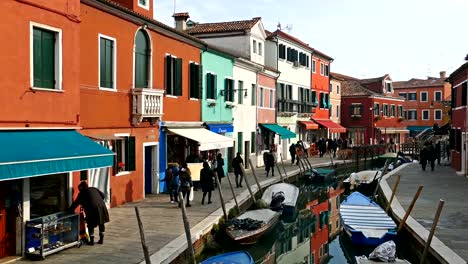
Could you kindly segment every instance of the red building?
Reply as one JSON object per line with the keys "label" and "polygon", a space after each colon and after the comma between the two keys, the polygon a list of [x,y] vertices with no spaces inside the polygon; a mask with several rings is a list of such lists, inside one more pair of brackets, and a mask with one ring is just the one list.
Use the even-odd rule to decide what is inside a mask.
{"label": "red building", "polygon": [[388,142],[392,139],[396,144],[403,143],[408,134],[408,130],[403,125],[404,102],[403,98],[394,96],[392,81],[388,74],[381,77],[369,79],[358,79],[340,74],[332,73],[343,79],[342,85],[341,108],[341,124],[347,128],[347,136],[351,141],[353,145],[370,144],[374,144],[377,142]]}
{"label": "red building", "polygon": [[451,103],[452,113],[451,117],[452,121],[452,128],[450,134],[451,157],[452,159],[451,163],[452,167],[464,175],[468,175],[468,159],[467,155],[468,131],[467,127],[468,109],[468,67],[468,62],[461,66],[450,75],[448,79],[452,87],[452,92]]}
{"label": "red building", "polygon": [[314,264],[318,264],[328,257],[329,252],[328,248],[329,234],[329,225],[328,227],[329,219],[329,205],[328,200],[323,200],[325,201],[319,203],[318,199],[308,202],[307,206],[313,213],[317,220],[313,229],[316,231],[312,233],[310,247],[311,261]]}

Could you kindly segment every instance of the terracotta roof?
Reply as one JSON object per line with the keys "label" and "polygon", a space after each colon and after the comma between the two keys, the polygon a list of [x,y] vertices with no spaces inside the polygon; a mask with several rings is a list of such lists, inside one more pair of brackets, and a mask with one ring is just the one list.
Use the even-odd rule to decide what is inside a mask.
{"label": "terracotta roof", "polygon": [[341,92],[341,96],[368,96],[376,94],[378,94],[362,86],[359,80],[350,80],[348,79],[341,83],[341,88],[342,88]]}
{"label": "terracotta roof", "polygon": [[361,78],[360,83],[365,85],[366,84],[374,83],[377,82],[381,82],[388,77],[390,76],[387,74],[386,74],[383,76],[374,78],[362,79]]}
{"label": "terracotta roof", "polygon": [[[459,75],[457,74],[465,69],[468,69],[468,61],[462,65],[456,70],[451,74],[450,75],[447,80],[450,81],[452,81],[452,77],[453,78],[457,75]],[[468,58],[468,55],[467,56]]]}
{"label": "terracotta roof", "polygon": [[349,76],[342,74],[340,74],[335,72],[331,72],[331,75],[337,78],[339,78],[345,80],[360,80],[354,77]]}
{"label": "terracotta roof", "polygon": [[261,17],[256,17],[250,20],[232,21],[227,22],[207,23],[197,23],[192,27],[186,29],[185,32],[189,34],[196,34],[211,33],[234,32],[238,31],[242,32],[246,32],[246,31],[251,29],[257,22],[261,20]]}
{"label": "terracotta roof", "polygon": [[393,88],[396,89],[406,88],[419,87],[421,87],[444,86],[445,78],[428,77],[428,79],[419,79],[413,78],[407,81],[403,81],[393,82]]}
{"label": "terracotta roof", "polygon": [[180,13],[174,13],[172,17],[183,17],[190,18],[189,13],[187,12],[182,12]]}

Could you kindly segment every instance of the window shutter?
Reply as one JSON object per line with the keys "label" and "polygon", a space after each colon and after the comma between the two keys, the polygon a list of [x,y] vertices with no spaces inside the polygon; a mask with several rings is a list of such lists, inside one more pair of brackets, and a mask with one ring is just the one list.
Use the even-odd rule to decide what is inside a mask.
{"label": "window shutter", "polygon": [[126,171],[135,171],[136,166],[135,162],[136,164],[135,158],[136,160],[135,153],[136,155],[135,146],[135,137],[127,137],[126,140],[126,162],[125,167]]}
{"label": "window shutter", "polygon": [[468,86],[467,82],[466,82],[462,84],[462,89],[461,96],[462,94],[461,100],[462,98],[461,105],[462,106],[466,106],[467,104],[467,100]]}
{"label": "window shutter", "polygon": [[225,79],[224,82],[224,99],[226,103],[228,100],[229,95],[228,84],[228,79]]}
{"label": "window shutter", "polygon": [[217,97],[217,75],[212,75],[212,93],[213,99],[215,99],[216,101]]}
{"label": "window shutter", "polygon": [[48,88],[55,88],[55,33],[46,31],[42,31],[42,42],[43,68],[43,87]]}
{"label": "window shutter", "polygon": [[176,58],[175,61],[175,73],[174,77],[175,91],[174,95],[178,96],[182,96],[182,59],[180,58]]}
{"label": "window shutter", "polygon": [[193,63],[189,63],[189,98],[196,98],[195,90],[196,82],[195,84],[196,80],[195,69],[196,65]]}
{"label": "window shutter", "polygon": [[173,95],[173,91],[172,86],[173,86],[172,79],[172,57],[169,55],[167,55],[166,58],[166,65],[165,69],[166,77],[165,75],[166,81],[166,94],[169,95]]}
{"label": "window shutter", "polygon": [[34,87],[42,87],[42,62],[41,64],[42,59],[41,52],[42,48],[42,43],[41,30],[34,28],[33,31],[33,60],[34,74],[33,72],[34,78]]}
{"label": "window shutter", "polygon": [[199,99],[203,98],[202,97],[203,85],[203,76],[202,65],[197,65],[197,94]]}

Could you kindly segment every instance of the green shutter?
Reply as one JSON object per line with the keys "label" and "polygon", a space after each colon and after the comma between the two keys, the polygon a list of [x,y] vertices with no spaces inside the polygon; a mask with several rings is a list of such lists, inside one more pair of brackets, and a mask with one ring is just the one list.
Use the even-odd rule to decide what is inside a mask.
{"label": "green shutter", "polygon": [[237,143],[238,141],[238,151],[239,153],[243,153],[243,134],[242,132],[238,132]]}
{"label": "green shutter", "polygon": [[113,41],[107,39],[101,38],[100,41],[100,86],[103,87],[109,88],[113,88]]}
{"label": "green shutter", "polygon": [[42,51],[41,53],[42,47],[42,31],[38,29],[34,28],[33,31],[33,66],[34,74],[33,72],[34,78],[34,87],[42,87]]}
{"label": "green shutter", "polygon": [[255,138],[255,132],[251,132],[251,153],[255,153],[256,152],[255,145],[256,147],[255,141],[256,143]]}
{"label": "green shutter", "polygon": [[243,88],[243,81],[238,81],[238,90],[237,88],[238,94],[238,102],[239,104],[243,104],[243,97],[244,93]]}
{"label": "green shutter", "polygon": [[182,96],[182,59],[180,58],[176,58],[175,61],[175,72],[174,77],[175,91],[174,95],[178,96]]}
{"label": "green shutter", "polygon": [[213,99],[217,99],[217,75],[212,75],[213,86],[212,88]]}
{"label": "green shutter", "polygon": [[209,73],[207,73],[206,76],[206,99],[213,99],[212,90],[213,90],[212,75]]}
{"label": "green shutter", "polygon": [[251,91],[252,96],[251,98],[251,102],[252,106],[256,106],[256,85],[254,84],[252,84]]}
{"label": "green shutter", "polygon": [[33,63],[34,87],[47,88],[55,88],[55,33],[50,31],[34,28],[33,31]]}
{"label": "green shutter", "polygon": [[203,84],[202,79],[203,81],[203,74],[202,65],[197,65],[197,95],[198,97],[196,98],[202,99]]}
{"label": "green shutter", "polygon": [[147,35],[141,30],[137,32],[135,43],[135,87],[142,88],[149,86],[148,78],[149,74],[149,43]]}
{"label": "green shutter", "polygon": [[190,63],[189,66],[189,90],[190,90],[189,94],[189,98],[196,98],[196,89],[195,91],[196,85],[196,68],[195,70],[196,65],[194,63]]}
{"label": "green shutter", "polygon": [[229,98],[228,81],[230,80],[226,79],[224,81],[224,98],[225,102],[227,102]]}
{"label": "green shutter", "polygon": [[169,95],[173,95],[173,91],[172,70],[172,57],[169,55],[166,56],[165,74],[166,82],[165,80],[166,86],[166,94]]}
{"label": "green shutter", "polygon": [[135,153],[136,155],[135,146],[135,137],[127,137],[126,140],[126,162],[125,167],[126,171],[135,171],[136,165],[136,160]]}

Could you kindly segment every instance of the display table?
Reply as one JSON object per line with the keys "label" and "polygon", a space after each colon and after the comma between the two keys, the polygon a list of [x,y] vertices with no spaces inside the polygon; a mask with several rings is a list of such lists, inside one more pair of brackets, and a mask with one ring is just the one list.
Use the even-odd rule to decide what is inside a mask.
{"label": "display table", "polygon": [[25,252],[26,257],[34,259],[44,259],[46,256],[67,248],[80,245],[79,240],[79,215],[61,212],[37,218],[26,221],[25,230],[26,239],[25,240],[26,245]]}

